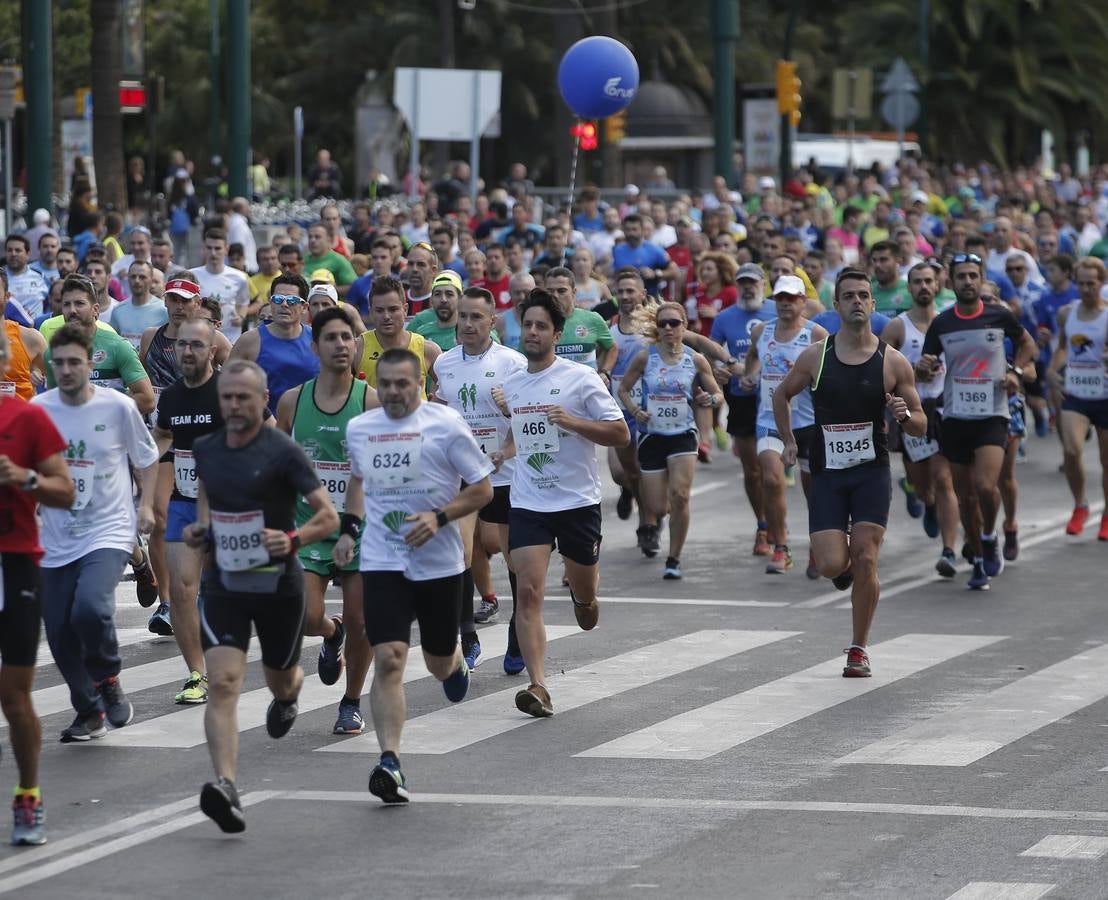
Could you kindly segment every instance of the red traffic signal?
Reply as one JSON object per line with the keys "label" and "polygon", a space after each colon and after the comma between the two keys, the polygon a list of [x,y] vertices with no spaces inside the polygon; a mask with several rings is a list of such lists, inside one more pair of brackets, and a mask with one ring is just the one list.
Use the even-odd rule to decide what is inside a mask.
{"label": "red traffic signal", "polygon": [[591,121],[576,123],[571,127],[570,132],[571,136],[578,140],[580,149],[587,151],[598,149],[598,129],[596,123]]}

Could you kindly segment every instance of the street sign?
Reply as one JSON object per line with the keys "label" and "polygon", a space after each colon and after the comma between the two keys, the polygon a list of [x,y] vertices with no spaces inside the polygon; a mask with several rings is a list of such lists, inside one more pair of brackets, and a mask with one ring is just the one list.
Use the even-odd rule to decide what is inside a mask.
{"label": "street sign", "polygon": [[420,140],[469,141],[479,139],[499,111],[501,91],[501,71],[424,68],[399,68],[395,70],[393,101]]}
{"label": "street sign", "polygon": [[890,93],[901,92],[914,93],[919,90],[919,85],[908,65],[903,58],[898,57],[890,68],[882,82],[880,88],[881,93]]}
{"label": "street sign", "polygon": [[743,149],[747,167],[751,172],[768,173],[775,171],[779,162],[781,138],[781,117],[777,110],[777,103],[774,97],[746,99],[743,103]]}
{"label": "street sign", "polygon": [[891,127],[900,132],[904,131],[914,123],[920,112],[920,103],[913,94],[905,92],[890,93],[883,99],[880,109],[881,114]]}
{"label": "street sign", "polygon": [[872,112],[873,72],[872,68],[860,68],[852,69],[841,67],[833,70],[832,91],[832,119],[848,119],[852,117],[859,119],[868,119]]}

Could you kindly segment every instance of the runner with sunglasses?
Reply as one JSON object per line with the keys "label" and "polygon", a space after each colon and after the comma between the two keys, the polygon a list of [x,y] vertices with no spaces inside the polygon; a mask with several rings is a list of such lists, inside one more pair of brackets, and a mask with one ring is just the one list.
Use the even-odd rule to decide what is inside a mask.
{"label": "runner with sunglasses", "polygon": [[[1008,439],[1010,413],[1007,394],[1016,392],[1026,372],[1033,378],[1034,341],[1005,306],[985,304],[981,298],[985,267],[979,255],[959,252],[950,259],[950,273],[957,300],[955,305],[938,314],[928,329],[920,358],[915,367],[917,382],[930,382],[945,363],[942,422],[939,432],[940,450],[949,462],[973,571],[968,584],[972,590],[989,590],[990,580],[1003,570],[1004,563],[995,529],[999,506],[999,481]],[[1012,341],[1015,362],[1010,367],[1005,356],[1004,337]]]}
{"label": "runner with sunglasses", "polygon": [[[638,439],[638,458],[642,473],[641,494],[650,515],[656,519],[669,514],[669,549],[662,578],[669,580],[682,578],[680,555],[689,529],[690,517],[689,501],[697,459],[698,433],[695,421],[695,406],[717,409],[723,404],[723,395],[704,356],[686,347],[683,340],[688,324],[684,305],[668,302],[660,305],[654,313],[656,336],[654,344],[636,355],[625,372],[619,386],[619,399],[642,432]],[[641,378],[642,384],[639,403],[633,398],[633,392]]]}
{"label": "runner with sunglasses", "polygon": [[232,352],[232,359],[245,359],[256,362],[267,374],[269,389],[268,409],[274,414],[282,394],[289,389],[303,384],[319,374],[319,359],[312,351],[311,331],[303,324],[310,286],[302,276],[282,273],[273,279],[269,304],[270,320],[239,338]]}

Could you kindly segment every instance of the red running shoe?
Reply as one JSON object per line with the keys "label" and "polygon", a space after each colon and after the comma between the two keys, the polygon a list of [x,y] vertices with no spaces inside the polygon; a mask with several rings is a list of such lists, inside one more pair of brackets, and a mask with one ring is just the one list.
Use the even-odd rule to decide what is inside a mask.
{"label": "red running shoe", "polygon": [[1086,524],[1089,514],[1089,509],[1087,505],[1082,505],[1075,508],[1066,528],[1066,535],[1077,535],[1082,532]]}
{"label": "red running shoe", "polygon": [[1108,541],[1108,514],[1102,515],[1098,536],[1098,540],[1104,541]]}
{"label": "red running shoe", "polygon": [[870,661],[864,649],[853,646],[845,651],[847,655],[847,661],[842,673],[844,677],[871,677]]}

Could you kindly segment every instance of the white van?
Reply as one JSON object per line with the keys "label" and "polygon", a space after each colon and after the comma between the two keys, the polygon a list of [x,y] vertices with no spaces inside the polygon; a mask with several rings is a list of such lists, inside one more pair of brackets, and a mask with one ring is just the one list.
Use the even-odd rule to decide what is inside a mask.
{"label": "white van", "polygon": [[[900,145],[895,141],[873,139],[865,136],[858,136],[851,142],[845,137],[837,135],[811,135],[801,137],[792,143],[792,163],[794,167],[806,165],[813,157],[822,170],[834,172],[845,171],[851,158],[855,170],[869,169],[875,162],[886,169],[893,168],[901,156]],[[904,155],[912,154],[918,156],[920,151],[918,143],[907,141],[902,144]]]}

